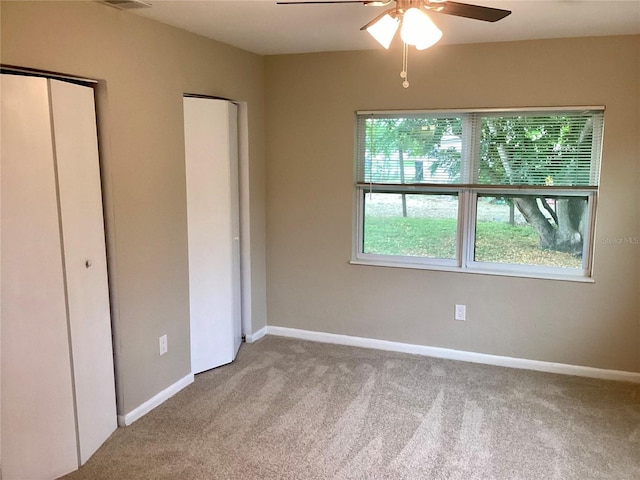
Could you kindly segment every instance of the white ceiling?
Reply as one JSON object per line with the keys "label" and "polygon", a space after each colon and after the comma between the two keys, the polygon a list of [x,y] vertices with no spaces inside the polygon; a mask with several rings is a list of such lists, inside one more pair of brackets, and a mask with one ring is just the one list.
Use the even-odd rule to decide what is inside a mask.
{"label": "white ceiling", "polygon": [[[252,52],[265,55],[381,48],[367,33],[358,29],[388,7],[366,7],[360,4],[294,5],[277,5],[275,0],[238,0],[234,1],[214,0],[144,0],[151,8],[130,10],[136,13]],[[499,22],[491,23],[440,14],[431,14],[432,19],[444,33],[441,44],[473,43],[566,37],[630,34],[640,34],[640,0],[469,0],[464,2],[510,10],[512,14]]]}

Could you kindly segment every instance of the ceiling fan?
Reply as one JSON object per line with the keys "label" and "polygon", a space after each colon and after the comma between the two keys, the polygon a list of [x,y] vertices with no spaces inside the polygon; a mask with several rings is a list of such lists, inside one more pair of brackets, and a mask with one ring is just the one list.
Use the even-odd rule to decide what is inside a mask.
{"label": "ceiling fan", "polygon": [[445,0],[303,0],[294,1],[278,1],[277,4],[287,5],[359,3],[368,6],[386,6],[394,2],[395,6],[383,12],[361,28],[366,31],[387,50],[399,28],[403,44],[403,69],[400,75],[403,79],[403,85],[406,89],[409,85],[407,78],[408,45],[414,45],[419,51],[429,47],[440,41],[442,33],[429,17],[427,12],[457,16],[489,22],[496,22],[511,14],[512,11]]}

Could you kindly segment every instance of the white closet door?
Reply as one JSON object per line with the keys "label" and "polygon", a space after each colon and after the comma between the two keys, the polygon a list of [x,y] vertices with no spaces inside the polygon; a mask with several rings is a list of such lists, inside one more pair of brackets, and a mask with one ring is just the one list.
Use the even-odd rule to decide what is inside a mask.
{"label": "white closet door", "polygon": [[2,304],[1,308],[2,348],[2,411],[1,415],[2,455],[2,476],[4,480],[21,479],[33,480],[57,477],[76,469],[78,463],[74,407],[60,237],[47,81],[43,79],[3,75],[0,80],[1,106],[1,253]]}
{"label": "white closet door", "polygon": [[115,392],[106,263],[93,88],[40,78],[2,75],[0,81],[2,104],[1,250],[2,404],[2,478],[35,480],[56,478],[76,469],[85,462],[116,428]]}
{"label": "white closet door", "polygon": [[239,164],[238,117],[238,108],[236,104],[227,101],[229,133],[230,191],[230,215],[232,242],[231,289],[232,347],[232,361],[235,357],[242,342],[242,303],[241,280],[240,219]]}
{"label": "white closet door", "polygon": [[201,98],[184,98],[184,107],[188,229],[192,373],[198,373],[233,361],[241,343],[241,315],[238,170],[237,107],[229,101]]}
{"label": "white closet door", "polygon": [[84,464],[117,427],[116,417],[114,372],[105,244],[94,97],[92,88],[50,79],[51,102],[58,176],[60,208],[68,299],[69,318],[75,386],[80,462]]}

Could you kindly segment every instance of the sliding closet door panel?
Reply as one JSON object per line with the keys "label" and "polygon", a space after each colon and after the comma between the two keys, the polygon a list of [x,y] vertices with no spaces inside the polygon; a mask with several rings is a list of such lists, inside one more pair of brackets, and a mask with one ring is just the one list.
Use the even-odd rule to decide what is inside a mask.
{"label": "sliding closet door panel", "polygon": [[68,296],[68,303],[76,397],[81,464],[85,462],[117,428],[112,344],[105,244],[94,97],[92,88],[49,79],[51,97],[63,240]]}
{"label": "sliding closet door panel", "polygon": [[239,241],[237,183],[237,120],[234,115],[236,107],[228,101],[185,97],[184,101],[189,263],[192,372],[197,373],[231,362],[235,357],[236,349],[234,338],[240,327],[239,252]]}
{"label": "sliding closet door panel", "polygon": [[0,82],[1,116],[1,253],[2,403],[1,423],[2,447],[2,471],[4,480],[55,478],[77,468],[77,450],[61,248],[47,83],[44,79],[2,75]]}
{"label": "sliding closet door panel", "polygon": [[238,125],[238,106],[232,103],[228,103],[228,114],[229,136],[230,145],[229,149],[230,171],[230,210],[232,234],[232,263],[231,267],[232,297],[233,338],[233,357],[235,357],[242,341],[241,302],[242,298],[241,289],[240,254],[240,222],[239,213],[240,209],[239,200],[240,196],[239,191],[239,168]]}

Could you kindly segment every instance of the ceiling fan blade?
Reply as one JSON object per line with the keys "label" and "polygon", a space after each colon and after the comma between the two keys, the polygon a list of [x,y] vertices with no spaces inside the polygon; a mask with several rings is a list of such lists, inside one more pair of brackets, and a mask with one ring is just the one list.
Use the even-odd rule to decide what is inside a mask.
{"label": "ceiling fan blade", "polygon": [[370,26],[374,24],[383,17],[388,14],[392,14],[397,10],[393,9],[388,9],[383,12],[377,16],[365,25],[359,29],[363,31],[370,27]]}
{"label": "ceiling fan blade", "polygon": [[430,4],[433,8],[434,12],[457,16],[490,22],[495,22],[502,19],[511,14],[511,11],[489,7],[468,4],[451,1],[439,2],[434,1]]}

